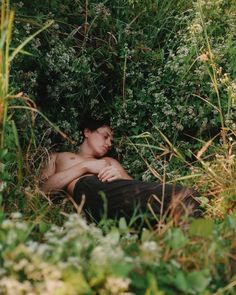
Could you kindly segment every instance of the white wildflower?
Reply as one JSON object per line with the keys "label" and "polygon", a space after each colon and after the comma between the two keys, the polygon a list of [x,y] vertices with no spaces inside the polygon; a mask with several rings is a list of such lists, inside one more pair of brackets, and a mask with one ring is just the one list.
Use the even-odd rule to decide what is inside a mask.
{"label": "white wildflower", "polygon": [[29,263],[30,262],[26,259],[25,258],[21,259],[17,264],[16,262],[13,266],[13,268],[15,271],[19,271],[25,268]]}
{"label": "white wildflower", "polygon": [[18,236],[16,232],[17,231],[10,230],[8,233],[7,237],[6,238],[6,243],[9,245],[13,244],[16,240],[17,240]]}
{"label": "white wildflower", "polygon": [[149,252],[156,252],[158,249],[157,243],[154,241],[146,241],[141,245],[141,249],[144,251]]}
{"label": "white wildflower", "polygon": [[2,268],[0,268],[0,277],[1,277],[6,274],[6,270]]}
{"label": "white wildflower", "polygon": [[124,254],[121,248],[117,247],[115,248],[108,245],[110,244],[104,244],[95,247],[92,252],[91,257],[92,262],[97,265],[105,265],[110,261],[115,262],[123,259]]}
{"label": "white wildflower", "polygon": [[[20,282],[12,278],[7,277],[3,277],[0,281],[0,292],[2,292],[1,294],[13,295],[20,294],[33,294],[33,290],[31,285],[30,282],[26,281],[24,282]],[[16,292],[17,289],[17,294]]]}
{"label": "white wildflower", "polygon": [[52,248],[47,244],[39,244],[37,247],[37,254],[41,256],[42,255],[43,255]]}
{"label": "white wildflower", "polygon": [[159,263],[161,255],[161,249],[160,249],[155,241],[145,241],[140,247],[140,248],[142,252],[142,260],[149,264],[151,263],[151,264],[155,263],[153,264]]}
{"label": "white wildflower", "polygon": [[125,291],[127,291],[131,282],[132,281],[128,278],[124,278],[114,277],[111,276],[107,278],[105,285],[106,290],[110,292],[113,295],[119,295],[123,293]]}
{"label": "white wildflower", "polygon": [[198,23],[194,24],[192,24],[192,25],[188,27],[189,32],[192,34],[198,34],[202,33],[203,29],[202,26]]}
{"label": "white wildflower", "polygon": [[28,249],[30,252],[34,252],[38,249],[39,245],[38,242],[30,240],[31,241],[27,241],[26,245]]}
{"label": "white wildflower", "polygon": [[66,290],[64,282],[63,282],[59,280],[45,280],[43,283],[39,284],[39,294],[50,295],[52,295],[56,293],[55,290],[61,290],[60,294],[66,294]]}
{"label": "white wildflower", "polygon": [[56,267],[57,266],[49,265],[48,263],[44,262],[42,262],[39,266],[40,269],[44,278],[46,279],[50,279],[57,280],[61,278],[61,270]]}
{"label": "white wildflower", "polygon": [[1,226],[3,230],[4,229],[8,229],[12,227],[13,227],[14,224],[11,220],[7,219],[3,221]]}
{"label": "white wildflower", "polygon": [[105,248],[101,246],[98,246],[94,248],[91,255],[91,259],[94,263],[99,265],[101,266],[106,264],[107,262],[107,254]]}
{"label": "white wildflower", "polygon": [[26,223],[18,222],[15,224],[16,229],[22,230],[23,231],[27,231],[28,227]]}
{"label": "white wildflower", "polygon": [[22,218],[22,214],[19,212],[12,212],[10,216],[12,219],[18,219]]}
{"label": "white wildflower", "polygon": [[87,224],[86,220],[76,214],[72,214],[69,216],[69,220],[65,223],[65,226],[66,228],[71,227],[77,226],[78,228],[89,231],[89,229],[90,229],[88,224]]}
{"label": "white wildflower", "polygon": [[109,9],[102,3],[99,3],[95,5],[95,10],[96,14],[101,16],[104,20],[106,18],[111,14]]}

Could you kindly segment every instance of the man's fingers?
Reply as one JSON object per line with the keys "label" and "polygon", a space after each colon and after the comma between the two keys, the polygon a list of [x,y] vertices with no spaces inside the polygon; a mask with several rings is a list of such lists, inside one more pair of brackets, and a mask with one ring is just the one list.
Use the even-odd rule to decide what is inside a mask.
{"label": "man's fingers", "polygon": [[114,171],[111,170],[111,169],[107,169],[103,171],[98,175],[98,178],[102,181],[106,181],[109,177],[114,176]]}
{"label": "man's fingers", "polygon": [[117,174],[115,172],[117,171],[112,170],[108,170],[110,171],[106,171],[101,175],[100,180],[104,182],[105,180],[106,182],[109,178],[113,177],[116,177],[117,179]]}
{"label": "man's fingers", "polygon": [[103,167],[105,168],[101,169],[98,175],[98,178],[103,178],[105,174],[109,172],[111,170],[111,166],[107,166],[109,167]]}
{"label": "man's fingers", "polygon": [[108,182],[118,179],[117,176],[113,176],[113,177],[107,179],[107,183]]}
{"label": "man's fingers", "polygon": [[107,173],[103,175],[100,177],[100,180],[104,182],[105,181],[112,176],[115,176],[110,173]]}
{"label": "man's fingers", "polygon": [[113,167],[107,167],[107,169],[104,168],[103,171],[102,171],[98,174],[98,178],[103,182],[108,181],[110,181],[121,178],[120,172],[115,168]]}

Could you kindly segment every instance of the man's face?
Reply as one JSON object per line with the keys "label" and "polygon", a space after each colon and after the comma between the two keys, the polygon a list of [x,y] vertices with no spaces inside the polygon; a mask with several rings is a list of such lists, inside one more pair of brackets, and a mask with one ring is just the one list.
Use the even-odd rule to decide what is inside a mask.
{"label": "man's face", "polygon": [[88,130],[88,128],[85,132],[85,137],[87,141],[89,147],[94,156],[99,158],[105,156],[111,148],[112,144],[113,137],[113,133],[110,127],[108,126],[104,126],[100,127],[94,131]]}

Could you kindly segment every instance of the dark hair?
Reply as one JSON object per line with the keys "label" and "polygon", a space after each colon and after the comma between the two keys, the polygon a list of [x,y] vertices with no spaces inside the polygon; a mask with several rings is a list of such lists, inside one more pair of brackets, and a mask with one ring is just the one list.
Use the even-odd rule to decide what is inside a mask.
{"label": "dark hair", "polygon": [[[83,121],[81,125],[80,123],[80,130],[82,131],[83,139],[84,141],[84,131],[86,128],[90,130],[90,131],[94,131],[101,127],[106,126],[110,127],[110,118],[106,117],[101,119],[95,119],[91,117],[88,117],[84,120]],[[118,159],[118,156],[116,151],[113,145],[112,147],[109,151],[107,155],[113,158]]]}
{"label": "dark hair", "polygon": [[110,120],[108,118],[98,119],[93,119],[95,118],[88,117],[82,122],[80,126],[80,130],[81,130],[83,134],[86,128],[92,131],[94,131],[101,127],[106,126],[110,126]]}

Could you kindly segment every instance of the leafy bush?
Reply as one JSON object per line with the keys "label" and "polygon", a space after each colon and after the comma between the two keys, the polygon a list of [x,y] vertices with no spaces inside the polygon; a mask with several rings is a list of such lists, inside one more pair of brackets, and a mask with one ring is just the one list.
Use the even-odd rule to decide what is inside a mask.
{"label": "leafy bush", "polygon": [[[187,150],[198,148],[198,144],[192,140],[190,136],[208,138],[216,134],[225,123],[234,129],[235,109],[235,60],[232,50],[235,46],[234,1],[198,1],[190,4],[183,0],[173,1],[119,1],[103,4],[98,1],[89,1],[88,5],[77,2],[65,1],[55,1],[42,5],[36,1],[25,1],[15,4],[16,8],[17,22],[15,30],[15,41],[21,40],[24,36],[33,32],[45,19],[53,18],[57,21],[48,31],[40,35],[27,49],[33,56],[21,56],[15,63],[13,69],[13,87],[23,91],[34,100],[43,112],[63,131],[76,141],[80,142],[79,124],[89,112],[96,116],[110,115],[118,138],[123,138],[118,145],[127,169],[135,171],[137,178],[146,170],[144,162],[139,162],[138,166],[133,166],[136,156],[135,147],[128,148],[124,135],[129,137],[149,130],[155,140],[149,144],[158,145],[164,142],[156,128],[157,127],[179,147],[187,160],[191,160]],[[56,143],[60,150],[72,148],[49,129],[48,142],[45,136],[45,144]],[[144,145],[139,151],[149,162],[157,161]],[[38,120],[36,134],[40,138],[46,124]],[[132,143],[136,144],[145,144],[146,142],[139,138]],[[177,167],[175,160],[170,167],[169,172]]]}

